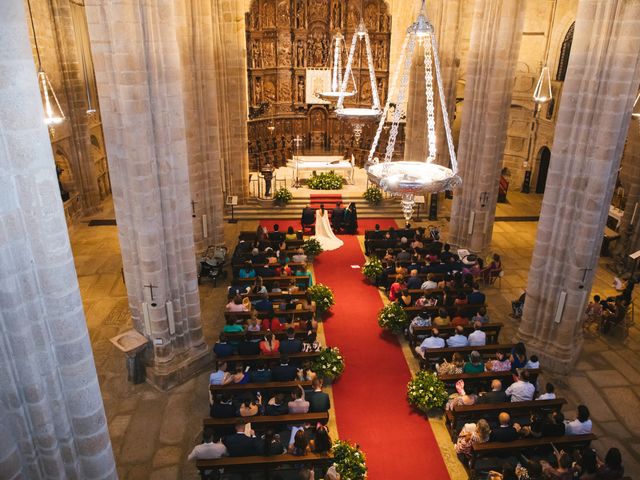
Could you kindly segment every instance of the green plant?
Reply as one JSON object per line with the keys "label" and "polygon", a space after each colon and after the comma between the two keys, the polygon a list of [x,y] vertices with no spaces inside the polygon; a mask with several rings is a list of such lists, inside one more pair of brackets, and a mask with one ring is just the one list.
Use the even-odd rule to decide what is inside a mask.
{"label": "green plant", "polygon": [[375,256],[371,256],[365,263],[362,268],[362,272],[365,276],[369,278],[373,278],[377,277],[382,274],[384,268],[382,263],[380,259]]}
{"label": "green plant", "polygon": [[334,305],[335,301],[333,293],[330,288],[322,284],[318,283],[308,288],[307,291],[312,301],[316,302],[316,308],[319,313],[324,312],[328,310]]}
{"label": "green plant", "polygon": [[274,200],[283,205],[284,205],[288,204],[292,199],[293,197],[292,193],[286,188],[284,187],[277,190],[274,195]]}
{"label": "green plant", "polygon": [[383,307],[378,314],[378,323],[380,327],[395,333],[403,332],[408,325],[408,318],[402,306],[395,302],[391,302]]}
{"label": "green plant", "polygon": [[311,189],[318,190],[338,190],[342,189],[343,185],[343,178],[332,170],[328,172],[323,172],[319,174],[314,173],[307,181],[307,187]]}
{"label": "green plant", "polygon": [[323,348],[313,364],[312,369],[319,377],[335,379],[343,373],[345,365],[344,359],[337,347],[332,348],[328,346],[327,348]]}
{"label": "green plant", "polygon": [[341,480],[362,480],[366,478],[367,468],[365,455],[360,449],[359,445],[353,444],[348,441],[337,440],[333,446],[332,451],[334,458],[334,462],[337,471],[340,475]]}
{"label": "green plant", "polygon": [[427,371],[419,371],[416,375],[407,385],[407,397],[409,404],[425,412],[434,408],[441,408],[446,402],[449,396],[444,384],[438,377],[436,373]]}
{"label": "green plant", "polygon": [[319,254],[323,251],[322,247],[320,243],[317,239],[313,238],[309,238],[303,243],[302,247],[306,256],[315,256]]}
{"label": "green plant", "polygon": [[382,191],[378,187],[371,187],[367,188],[363,194],[363,196],[370,204],[377,205],[382,201],[383,197]]}

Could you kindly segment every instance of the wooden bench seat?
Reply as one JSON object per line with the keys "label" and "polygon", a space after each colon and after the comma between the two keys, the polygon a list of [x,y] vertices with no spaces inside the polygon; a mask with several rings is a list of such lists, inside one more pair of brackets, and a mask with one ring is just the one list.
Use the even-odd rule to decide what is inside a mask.
{"label": "wooden bench seat", "polygon": [[[296,262],[290,262],[286,264],[293,269],[299,269],[305,267],[308,263]],[[243,263],[233,263],[232,265],[233,275],[236,276],[240,269],[241,269],[246,265]],[[283,265],[277,264],[273,264],[263,263],[261,264],[252,264],[252,268],[259,268],[268,266],[273,267],[279,267]]]}
{"label": "wooden bench seat", "polygon": [[[256,311],[256,315],[259,319],[286,316],[293,316],[303,318],[309,318],[313,316],[315,312],[310,309],[296,309],[284,310],[274,309],[274,313]],[[225,311],[224,314],[225,321],[230,320],[247,319],[251,318],[252,312],[247,311],[245,312],[237,312]]]}
{"label": "wooden bench seat", "polygon": [[[305,291],[299,292],[290,293],[285,291],[281,292],[268,292],[268,296],[272,301],[276,301],[285,297],[290,297],[294,299],[302,299],[306,298],[307,293]],[[259,299],[263,295],[259,294],[243,293],[240,295],[243,297],[249,297],[250,300],[255,300]]]}
{"label": "wooden bench seat", "polygon": [[[513,373],[509,371],[498,372],[488,371],[478,373],[466,373],[447,375],[439,375],[439,378],[450,388],[452,388],[458,380],[464,380],[465,384],[473,384],[474,386],[485,387],[486,391],[490,391],[490,384],[493,379],[501,380],[504,389],[505,388],[513,383]],[[527,369],[530,376],[530,382],[534,385],[536,385],[537,376],[541,373],[541,369]]]}
{"label": "wooden bench seat", "polygon": [[284,465],[316,465],[329,467],[333,460],[333,456],[329,453],[325,454],[309,453],[305,455],[299,456],[288,454],[265,456],[224,457],[219,459],[199,460],[196,461],[196,466],[201,473],[206,470],[210,470],[223,468],[227,471],[236,470],[245,470],[264,471],[269,479],[268,472]]}
{"label": "wooden bench seat", "polygon": [[465,423],[474,423],[483,418],[491,423],[496,421],[499,413],[504,412],[509,413],[511,417],[529,415],[536,412],[544,414],[548,414],[555,411],[560,411],[565,404],[567,403],[565,399],[554,399],[552,400],[537,400],[521,402],[492,403],[486,404],[480,404],[465,406],[458,406],[453,410],[447,410],[445,413],[445,422],[453,441],[455,442],[460,430]]}
{"label": "wooden bench seat", "polygon": [[415,351],[415,349],[412,350],[415,356],[420,359],[421,369],[430,369],[435,368],[435,363],[438,363],[445,359],[450,362],[454,354],[458,353],[467,358],[472,351],[477,351],[486,359],[495,355],[496,352],[510,353],[515,344],[487,344],[489,345],[478,346],[458,347],[435,349],[429,349],[425,351],[425,356],[424,361]]}
{"label": "wooden bench seat", "polygon": [[[277,282],[282,287],[289,285],[293,281],[297,285],[302,284],[306,287],[310,286],[309,285],[309,280],[310,280],[308,276],[277,276],[273,277],[262,277],[263,283],[265,285],[271,285]],[[247,278],[233,278],[231,282],[234,286],[243,285],[253,285],[257,279],[254,277],[249,277]]]}
{"label": "wooden bench seat", "polygon": [[[241,355],[237,354],[222,358],[225,362],[231,362],[254,363],[260,361],[280,360],[280,353],[272,355]],[[298,353],[291,353],[287,355],[290,360],[300,361],[309,360],[313,360],[319,356],[321,352],[300,352]]]}
{"label": "wooden bench seat", "polygon": [[[240,332],[225,333],[226,338],[231,342],[237,342],[243,340],[246,334],[248,333],[251,338],[262,338],[266,335],[266,331],[248,332]],[[297,338],[303,338],[307,336],[308,331],[305,329],[297,329],[293,332]],[[285,330],[280,330],[282,331],[272,332],[276,338],[281,339],[287,338],[287,334]],[[272,356],[265,356],[265,358],[269,358]]]}
{"label": "wooden bench seat", "polygon": [[291,391],[295,389],[300,385],[304,388],[310,388],[312,384],[311,380],[302,382],[296,381],[288,381],[284,382],[276,382],[254,383],[239,384],[219,385],[209,385],[210,392],[214,394],[225,392],[243,392],[266,391]]}
{"label": "wooden bench seat", "polygon": [[409,319],[412,319],[424,311],[428,312],[433,316],[438,316],[439,310],[443,308],[447,310],[448,315],[455,316],[458,310],[460,310],[463,317],[470,318],[476,314],[481,307],[487,309],[487,305],[483,304],[471,305],[468,304],[464,305],[442,306],[428,306],[420,307],[412,306],[403,308]]}
{"label": "wooden bench seat", "polygon": [[[455,327],[448,325],[450,326],[433,327],[435,326],[419,327],[413,328],[413,333],[409,333],[409,342],[412,348],[414,348],[420,344],[418,337],[426,337],[430,335],[433,328],[437,328],[441,337],[446,338],[455,333]],[[500,331],[503,326],[503,324],[499,322],[482,324],[481,330],[486,333],[486,340],[487,344],[497,344]],[[470,325],[464,327],[464,334],[467,335],[475,329]]]}
{"label": "wooden bench seat", "polygon": [[597,436],[593,434],[587,434],[583,435],[567,435],[560,437],[545,437],[538,439],[522,439],[509,442],[497,442],[477,443],[473,445],[472,449],[470,467],[470,479],[486,478],[482,475],[490,469],[496,470],[500,471],[502,464],[501,459],[499,464],[493,465],[484,464],[481,472],[476,469],[479,460],[508,455],[516,455],[522,453],[529,457],[537,450],[551,449],[551,443],[558,449],[568,451],[573,448],[579,448],[588,446],[593,441],[597,439]]}
{"label": "wooden bench seat", "polygon": [[251,423],[251,425],[254,430],[260,426],[263,429],[275,425],[310,423],[314,424],[318,422],[325,424],[329,421],[329,412],[318,412],[316,413],[276,415],[262,415],[250,417],[216,418],[208,417],[203,419],[203,426],[216,428],[227,427],[234,427],[238,420],[244,420]]}

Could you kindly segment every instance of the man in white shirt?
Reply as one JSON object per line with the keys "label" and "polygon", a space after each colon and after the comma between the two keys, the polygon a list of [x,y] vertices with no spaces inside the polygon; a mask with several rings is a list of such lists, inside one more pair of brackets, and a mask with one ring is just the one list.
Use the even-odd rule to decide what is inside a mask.
{"label": "man in white shirt", "polygon": [[210,374],[210,385],[222,385],[225,375],[226,366],[226,362],[219,362],[216,371]]}
{"label": "man in white shirt", "polygon": [[576,408],[578,413],[576,419],[570,422],[565,422],[565,435],[578,435],[587,434],[591,433],[592,429],[592,421],[589,419],[590,413],[588,409],[585,405],[580,405]]}
{"label": "man in white shirt", "polygon": [[296,251],[298,252],[292,256],[292,261],[295,263],[306,263],[307,261],[307,257],[304,253],[304,249],[300,248]]}
{"label": "man in white shirt", "polygon": [[430,337],[425,338],[419,346],[414,349],[422,358],[425,358],[424,354],[427,349],[445,348],[445,341],[439,337],[439,331],[434,328]]}
{"label": "man in white shirt", "polygon": [[469,345],[468,339],[464,334],[464,328],[461,326],[457,326],[456,329],[455,334],[447,339],[447,343],[448,347],[452,348],[459,347],[464,347]]}
{"label": "man in white shirt", "polygon": [[537,399],[538,400],[551,400],[556,399],[556,396],[554,392],[554,385],[551,383],[547,383],[545,389],[545,393],[540,395]]}
{"label": "man in white shirt", "polygon": [[420,288],[423,290],[427,290],[436,289],[438,285],[434,280],[435,276],[431,273],[427,275],[427,280],[422,284]]}
{"label": "man in white shirt", "polygon": [[507,388],[505,394],[511,397],[511,402],[532,401],[535,393],[535,386],[529,382],[529,375],[527,370],[522,370],[517,381]]}
{"label": "man in white shirt", "polygon": [[482,325],[479,321],[474,324],[474,330],[468,337],[469,346],[482,346],[486,345],[486,333],[481,330]]}
{"label": "man in white shirt", "polygon": [[226,447],[221,440],[220,435],[216,434],[211,428],[205,428],[203,435],[203,443],[199,445],[196,445],[188,457],[188,460],[207,459],[216,459],[229,454]]}

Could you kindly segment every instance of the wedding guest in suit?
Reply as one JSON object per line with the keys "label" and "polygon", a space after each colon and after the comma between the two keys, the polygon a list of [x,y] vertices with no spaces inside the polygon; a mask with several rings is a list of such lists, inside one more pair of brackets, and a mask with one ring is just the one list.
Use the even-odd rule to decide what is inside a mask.
{"label": "wedding guest in suit", "polygon": [[303,228],[313,226],[315,222],[315,211],[308,205],[306,205],[303,210],[302,213],[301,220],[301,224]]}
{"label": "wedding guest in suit", "polygon": [[338,232],[342,228],[344,220],[344,216],[345,210],[341,206],[341,202],[337,202],[336,207],[332,210],[331,219],[331,225],[334,231],[334,232]]}

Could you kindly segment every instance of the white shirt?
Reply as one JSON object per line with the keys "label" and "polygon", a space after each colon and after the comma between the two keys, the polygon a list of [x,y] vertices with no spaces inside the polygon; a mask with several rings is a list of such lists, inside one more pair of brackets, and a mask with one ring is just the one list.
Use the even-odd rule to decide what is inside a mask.
{"label": "white shirt", "polygon": [[590,419],[588,419],[584,422],[581,422],[577,419],[574,420],[565,424],[565,435],[576,435],[587,434],[591,433],[592,429],[592,423]]}
{"label": "white shirt", "polygon": [[541,394],[537,399],[538,400],[549,400],[556,399],[556,397],[555,393],[543,393],[545,394]]}
{"label": "white shirt", "polygon": [[525,366],[525,369],[539,369],[540,367],[539,361],[535,362],[533,362],[530,360],[528,360]]}
{"label": "white shirt", "polygon": [[437,283],[433,281],[427,280],[421,285],[421,289],[424,290],[436,289],[438,285]]}
{"label": "white shirt", "polygon": [[469,346],[481,346],[486,345],[486,334],[484,331],[480,330],[474,330],[473,332],[469,334],[468,338]]}
{"label": "white shirt", "polygon": [[519,380],[508,387],[505,391],[506,395],[511,396],[511,402],[528,401],[532,401],[535,393],[535,386],[529,382],[526,382]]}
{"label": "white shirt", "polygon": [[212,442],[210,443],[205,443],[198,445],[196,445],[188,457],[188,460],[199,459],[214,459],[219,458],[223,456],[227,456],[228,454],[226,446],[222,442],[216,443]]}
{"label": "white shirt", "polygon": [[469,344],[467,337],[463,335],[459,334],[455,334],[447,339],[447,345],[450,347],[461,347],[468,346]]}
{"label": "white shirt", "polygon": [[210,385],[222,385],[223,380],[224,378],[225,372],[221,370],[216,371],[210,374]]}
{"label": "white shirt", "polygon": [[427,349],[442,348],[446,345],[444,339],[437,337],[428,337],[423,340],[423,341],[420,346],[421,349]]}

